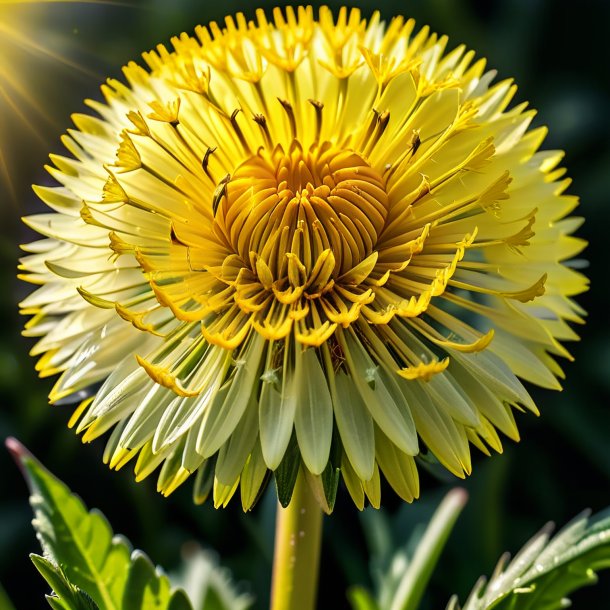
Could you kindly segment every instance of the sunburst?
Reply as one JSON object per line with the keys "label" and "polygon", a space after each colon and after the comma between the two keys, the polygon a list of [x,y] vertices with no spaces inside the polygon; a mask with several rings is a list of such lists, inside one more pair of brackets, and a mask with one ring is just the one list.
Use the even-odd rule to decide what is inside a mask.
{"label": "sunburst", "polygon": [[92,0],[0,0],[0,112],[0,181],[10,200],[16,205],[18,188],[15,183],[17,154],[12,153],[34,146],[48,147],[50,136],[56,137],[61,122],[56,109],[49,105],[38,84],[41,75],[51,70],[59,72],[71,82],[75,76],[95,82],[99,80],[98,74],[72,57],[77,46],[74,39],[56,29],[49,28],[48,23],[60,5],[73,5],[94,4],[117,5],[117,3]]}

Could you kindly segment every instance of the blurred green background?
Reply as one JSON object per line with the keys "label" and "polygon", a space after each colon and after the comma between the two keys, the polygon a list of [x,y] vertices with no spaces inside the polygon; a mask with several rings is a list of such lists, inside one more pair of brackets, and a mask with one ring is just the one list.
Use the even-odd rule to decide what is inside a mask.
{"label": "blurred green background", "polygon": [[[605,257],[610,225],[610,45],[610,1],[582,0],[578,3],[547,0],[381,0],[357,3],[367,17],[377,8],[385,19],[401,13],[450,36],[450,48],[464,42],[498,70],[498,78],[514,77],[519,87],[516,102],[527,100],[540,111],[535,122],[551,126],[545,147],[566,149],[565,164],[574,180],[570,192],[582,197],[577,213],[587,218],[579,234],[591,242],[586,252],[593,289],[578,300],[590,313],[580,343],[571,346],[577,361],[566,364],[567,379],[563,393],[532,390],[543,416],[518,415],[523,440],[518,446],[507,440],[504,454],[489,459],[476,455],[473,476],[464,483],[471,496],[435,576],[424,608],[442,608],[453,591],[463,599],[481,573],[489,574],[503,550],[515,551],[549,519],[561,525],[584,508],[601,509],[610,504],[610,295]],[[243,515],[237,501],[222,511],[191,505],[189,483],[167,500],[155,494],[153,477],[136,486],[128,469],[114,474],[101,464],[102,442],[84,446],[66,426],[70,412],[46,406],[52,380],[38,380],[27,352],[31,343],[19,335],[23,322],[15,305],[30,289],[14,278],[19,244],[32,239],[19,217],[41,208],[28,185],[50,183],[42,168],[49,152],[63,152],[58,138],[70,124],[69,113],[84,110],[83,97],[99,97],[99,83],[107,76],[119,77],[121,65],[172,35],[241,9],[250,17],[258,5],[269,9],[277,3],[229,0],[219,3],[186,0],[139,2],[58,3],[0,2],[0,140],[2,160],[12,186],[0,182],[0,279],[2,283],[0,305],[0,438],[15,435],[92,507],[97,506],[108,516],[116,531],[124,533],[156,562],[170,569],[179,564],[181,550],[190,539],[216,551],[242,587],[257,596],[257,608],[267,607],[271,562],[274,507],[273,494],[267,494],[251,515]],[[26,487],[5,451],[0,450],[0,580],[18,610],[43,608],[46,588],[26,555],[39,549],[31,527]],[[319,607],[345,608],[347,583],[371,585],[367,553],[372,528],[341,491],[334,516],[325,520],[322,585],[329,592]],[[423,473],[422,501],[403,507],[386,492],[384,510],[394,529],[393,544],[406,540],[411,523],[427,511],[455,481],[441,481]],[[610,574],[599,585],[574,595],[574,608],[610,608]],[[19,18],[21,41],[3,27]],[[5,75],[10,66],[24,89],[18,91]]]}

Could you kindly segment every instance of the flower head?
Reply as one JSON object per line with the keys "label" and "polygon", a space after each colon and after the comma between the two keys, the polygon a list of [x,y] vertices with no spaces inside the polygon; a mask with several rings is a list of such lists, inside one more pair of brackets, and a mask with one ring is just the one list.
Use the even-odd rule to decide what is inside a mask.
{"label": "flower head", "polygon": [[75,128],[63,140],[71,156],[54,158],[49,171],[62,186],[35,190],[54,211],[25,220],[47,238],[25,247],[24,278],[42,286],[22,303],[24,313],[33,314],[25,334],[41,337],[33,350],[41,376],[62,373],[49,397],[54,404],[78,404],[71,422],[87,442],[112,429],[104,458],[117,469],[135,457],[139,480],[160,466],[159,489],[167,495],[196,471],[195,497],[201,501],[213,487],[215,505],[225,505],[239,486],[244,508],[252,506],[270,470],[281,474],[282,497],[289,496],[300,462],[330,510],[340,471],[356,505],[379,504],[380,470],[398,494],[409,502],[419,494],[415,456],[426,450],[457,477],[471,473],[470,442],[484,452],[503,449],[497,431],[518,440],[512,408],[537,409],[518,378],[555,389],[562,374],[554,356],[570,357],[559,341],[577,338],[566,322],[582,321],[572,296],[586,289],[586,279],[561,261],[576,256],[585,243],[570,235],[580,222],[567,216],[578,201],[567,194],[561,153],[538,151],[546,129],[527,130],[534,113],[522,104],[507,110],[516,88],[508,81],[492,84],[493,74],[463,46],[446,53],[447,40],[398,17],[386,27],[376,13],[367,23],[356,9],[332,12],[300,7],[249,22],[241,15],[172,39],[173,51],[162,46],[144,55],[148,70],[131,62],[124,70],[127,84],[110,79],[102,88],[105,102],[87,101],[99,116],[74,115]]}

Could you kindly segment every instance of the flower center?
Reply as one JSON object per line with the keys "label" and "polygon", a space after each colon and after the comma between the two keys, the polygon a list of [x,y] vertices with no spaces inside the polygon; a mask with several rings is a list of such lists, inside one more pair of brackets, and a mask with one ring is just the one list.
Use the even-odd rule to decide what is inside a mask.
{"label": "flower center", "polygon": [[332,252],[334,263],[330,276],[336,280],[370,255],[385,224],[388,211],[388,199],[383,178],[362,156],[350,150],[342,150],[327,142],[315,144],[307,150],[295,139],[287,151],[279,145],[270,151],[264,148],[241,164],[226,182],[215,211],[215,231],[238,257],[256,273],[257,261],[262,261],[275,280],[288,277],[291,258],[298,261],[297,267],[305,278],[310,275],[316,264],[328,251]]}

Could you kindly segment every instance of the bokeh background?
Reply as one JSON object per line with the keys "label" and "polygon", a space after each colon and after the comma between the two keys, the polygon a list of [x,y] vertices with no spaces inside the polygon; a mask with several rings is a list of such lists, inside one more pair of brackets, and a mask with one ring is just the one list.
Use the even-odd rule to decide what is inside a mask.
{"label": "bokeh background", "polygon": [[[503,550],[515,551],[549,519],[562,524],[587,506],[595,511],[610,505],[610,297],[607,268],[610,209],[610,2],[604,0],[557,1],[553,0],[378,0],[356,3],[367,17],[377,8],[385,19],[401,13],[450,36],[450,48],[464,42],[498,70],[498,78],[514,77],[519,87],[516,102],[527,100],[540,111],[534,123],[551,126],[545,147],[566,150],[565,164],[574,180],[570,192],[582,197],[577,213],[587,218],[579,234],[591,243],[586,252],[593,289],[578,300],[590,313],[580,342],[571,347],[577,361],[566,364],[567,379],[563,393],[532,390],[543,416],[518,415],[523,440],[517,445],[507,440],[504,454],[488,459],[476,455],[473,477],[463,483],[471,498],[454,532],[422,607],[443,609],[452,592],[464,599],[480,573],[489,574]],[[99,84],[107,76],[120,77],[120,66],[170,36],[241,9],[251,18],[257,5],[270,9],[276,2],[235,0],[214,3],[189,0],[137,2],[0,2],[0,438],[15,435],[92,507],[97,506],[108,516],[116,531],[124,533],[156,562],[171,570],[180,564],[182,548],[192,540],[216,552],[243,589],[257,597],[256,608],[266,608],[271,565],[274,510],[273,494],[267,494],[251,514],[243,515],[237,501],[222,511],[192,505],[188,483],[166,501],[155,493],[153,478],[135,485],[130,471],[110,472],[101,463],[103,441],[84,446],[66,426],[70,412],[46,404],[52,380],[38,380],[27,352],[31,343],[19,335],[24,320],[17,315],[17,303],[29,289],[14,278],[20,243],[33,239],[19,218],[40,208],[29,185],[50,182],[43,168],[49,152],[63,152],[58,138],[70,124],[70,113],[84,111],[83,97],[99,98]],[[347,583],[371,586],[370,545],[379,552],[404,543],[415,521],[425,516],[454,482],[423,474],[422,501],[402,507],[387,492],[383,513],[393,532],[389,538],[379,534],[376,514],[358,513],[342,490],[333,516],[325,520],[322,585],[326,591],[321,608],[347,608]],[[17,610],[43,608],[46,587],[27,557],[39,549],[31,527],[26,488],[7,453],[0,448],[0,581]],[[599,585],[574,595],[575,609],[610,608],[610,574],[604,574]]]}

